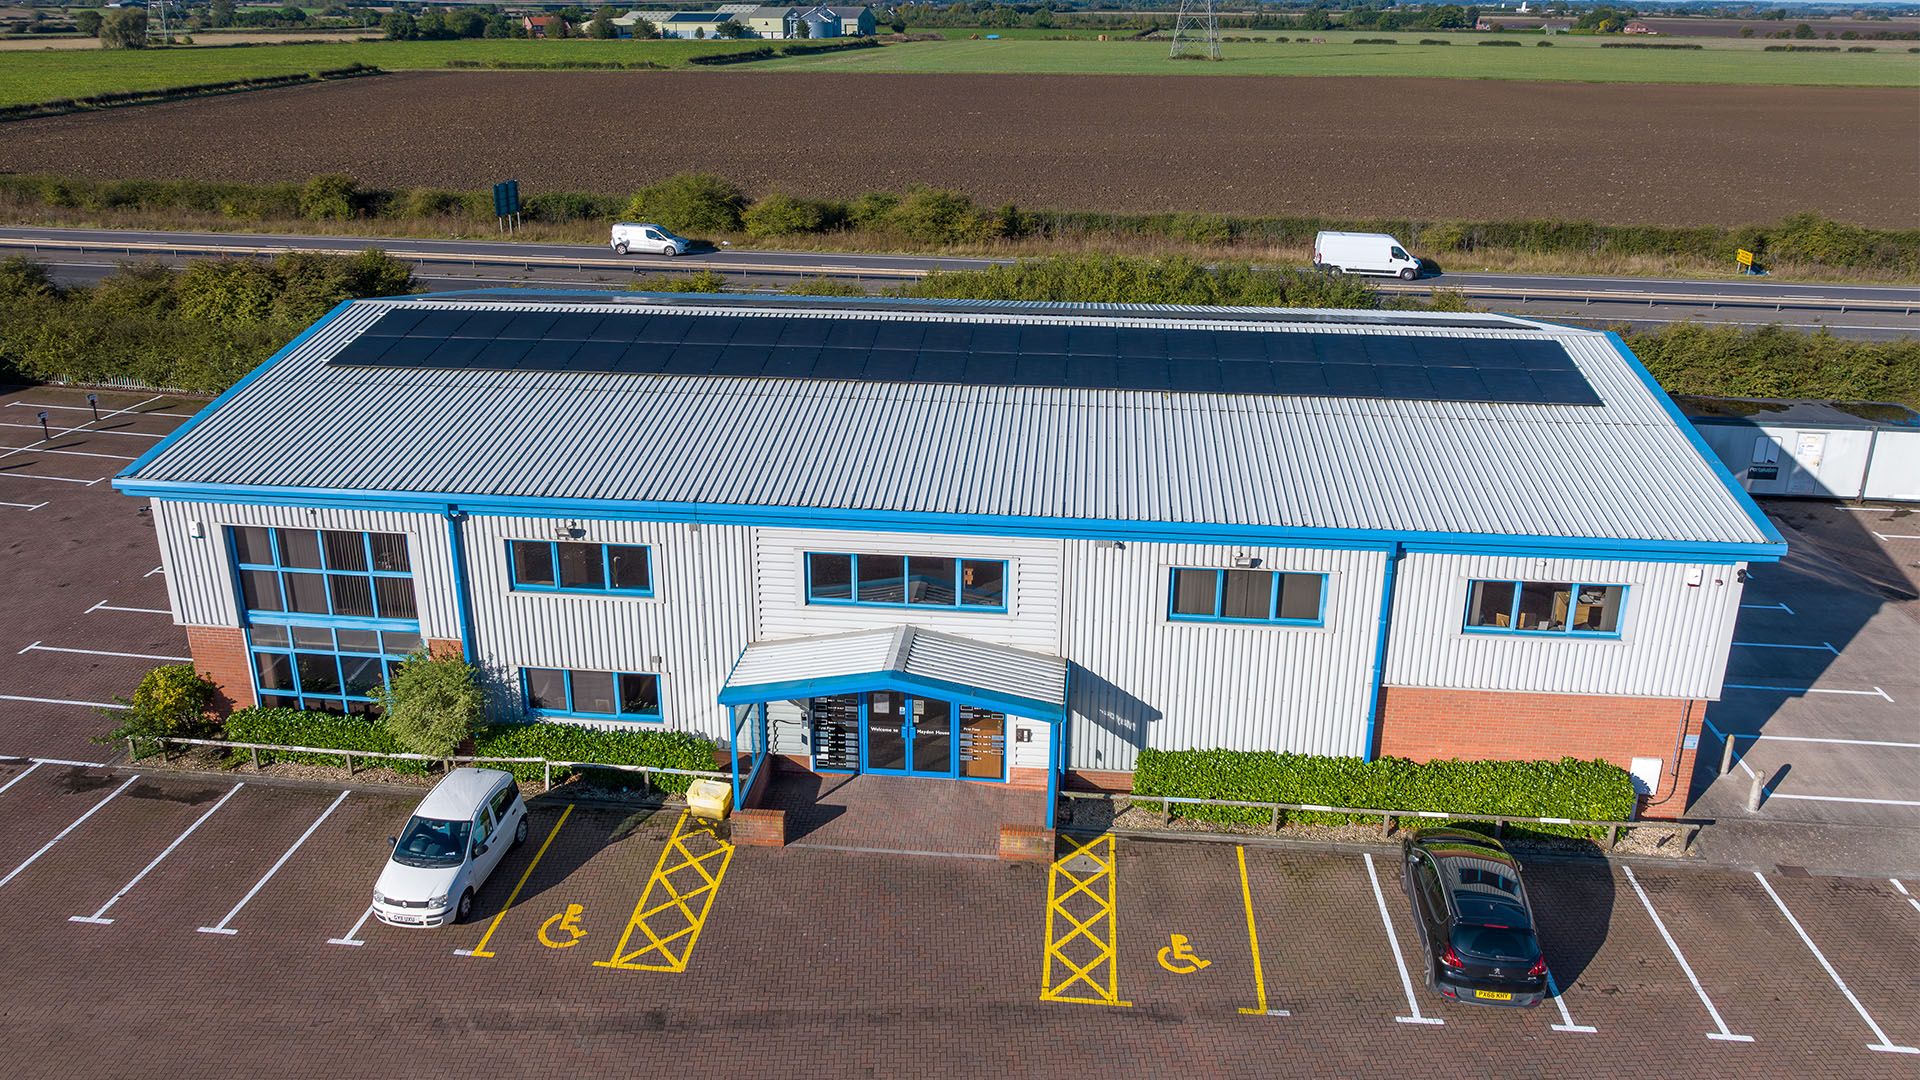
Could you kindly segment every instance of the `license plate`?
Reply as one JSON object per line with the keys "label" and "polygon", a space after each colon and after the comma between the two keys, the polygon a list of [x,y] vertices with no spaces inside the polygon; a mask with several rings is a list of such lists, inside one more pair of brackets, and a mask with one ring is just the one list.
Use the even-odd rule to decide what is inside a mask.
{"label": "license plate", "polygon": [[1513,996],[1510,992],[1502,992],[1483,990],[1475,990],[1474,993],[1477,999],[1504,1001],[1511,1001]]}

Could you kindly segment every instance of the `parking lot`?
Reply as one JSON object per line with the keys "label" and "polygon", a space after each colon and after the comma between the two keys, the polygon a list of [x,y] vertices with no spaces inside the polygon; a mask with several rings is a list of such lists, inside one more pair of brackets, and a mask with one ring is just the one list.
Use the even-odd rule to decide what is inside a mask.
{"label": "parking lot", "polygon": [[[97,421],[83,391],[36,388],[0,396],[0,542],[9,555],[8,617],[0,626],[0,817],[0,999],[7,1021],[0,1049],[8,1075],[383,1074],[430,1054],[418,1071],[725,1068],[862,1075],[964,1075],[1121,1069],[1246,1076],[1292,1070],[1457,1075],[1462,1057],[1514,1076],[1582,1067],[1610,1073],[1919,1074],[1920,879],[1740,872],[1669,863],[1533,860],[1527,869],[1559,998],[1526,1012],[1448,1006],[1425,992],[1393,848],[1336,851],[1065,836],[1055,865],[744,847],[676,811],[535,799],[529,835],[484,888],[472,923],[443,931],[400,931],[367,917],[371,883],[417,792],[387,788],[152,771],[93,739],[114,724],[107,707],[154,664],[185,657],[143,503],[115,494],[106,480],[199,406],[179,398],[99,391]],[[1761,819],[1912,826],[1920,629],[1899,599],[1864,588],[1846,564],[1886,568],[1826,535],[1750,582],[1724,698],[1711,709],[1701,768],[1718,766],[1719,736],[1737,738],[1735,770],[1702,803],[1713,815],[1740,816],[1749,770],[1771,781]],[[1896,569],[1911,529],[1866,514],[1857,527]]]}

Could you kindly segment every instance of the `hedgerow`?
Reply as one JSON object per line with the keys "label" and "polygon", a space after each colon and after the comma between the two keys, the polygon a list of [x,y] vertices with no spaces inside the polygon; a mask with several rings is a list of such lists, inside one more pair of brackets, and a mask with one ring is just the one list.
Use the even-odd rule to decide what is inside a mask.
{"label": "hedgerow", "polygon": [[[230,741],[383,753],[405,752],[378,720],[288,708],[252,708],[235,710],[223,724],[223,737]],[[280,761],[341,767],[343,759],[338,755],[269,751],[259,751],[262,764]],[[376,765],[406,775],[425,775],[432,763],[402,759],[362,759],[365,764]]]}
{"label": "hedgerow", "polygon": [[[1136,801],[1158,796],[1291,803],[1401,811],[1425,811],[1615,821],[1630,819],[1638,799],[1629,772],[1603,761],[1437,761],[1420,763],[1398,758],[1363,759],[1282,753],[1221,750],[1170,751],[1147,749],[1140,753],[1132,783]],[[1176,808],[1177,816],[1222,823],[1262,823],[1270,821],[1270,810],[1187,805]],[[1306,824],[1341,824],[1363,819],[1356,816],[1307,811],[1284,814],[1286,820]],[[1605,830],[1561,825],[1531,825],[1513,830],[1573,836],[1594,836]]]}

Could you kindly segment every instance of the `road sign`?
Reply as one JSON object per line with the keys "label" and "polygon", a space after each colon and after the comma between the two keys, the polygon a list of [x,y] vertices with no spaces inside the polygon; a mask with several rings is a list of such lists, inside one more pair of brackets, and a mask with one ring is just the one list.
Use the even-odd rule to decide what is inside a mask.
{"label": "road sign", "polygon": [[495,211],[497,217],[508,217],[518,214],[521,208],[517,180],[509,180],[492,185]]}
{"label": "road sign", "polygon": [[1753,252],[1744,248],[1737,250],[1736,256],[1736,260],[1739,265],[1743,267],[1751,267],[1754,263],[1755,257]]}

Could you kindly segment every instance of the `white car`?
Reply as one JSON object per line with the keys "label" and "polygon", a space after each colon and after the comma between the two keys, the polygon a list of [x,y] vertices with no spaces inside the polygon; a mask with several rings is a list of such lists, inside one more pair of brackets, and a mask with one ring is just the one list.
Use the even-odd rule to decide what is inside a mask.
{"label": "white car", "polygon": [[461,768],[451,771],[419,804],[393,848],[373,891],[373,913],[381,922],[401,927],[438,927],[465,920],[471,913],[474,897],[510,847],[524,841],[527,831],[527,812],[511,774],[500,770]]}
{"label": "white car", "polygon": [[623,256],[632,251],[657,254],[669,257],[685,254],[689,247],[689,241],[672,233],[663,227],[653,223],[616,222],[611,228],[610,244],[614,252]]}

